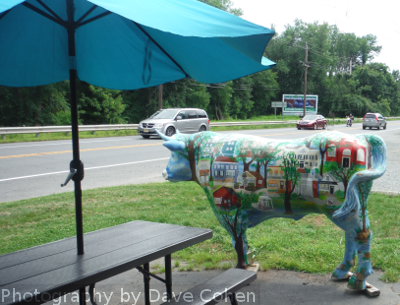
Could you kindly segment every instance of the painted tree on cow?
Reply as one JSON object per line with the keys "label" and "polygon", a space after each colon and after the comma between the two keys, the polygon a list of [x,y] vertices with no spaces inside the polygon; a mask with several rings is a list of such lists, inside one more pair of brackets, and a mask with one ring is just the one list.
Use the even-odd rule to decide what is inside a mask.
{"label": "painted tree on cow", "polygon": [[263,186],[265,188],[267,188],[268,174],[268,165],[272,160],[276,160],[277,156],[280,151],[280,150],[275,147],[271,144],[264,145],[261,144],[253,151],[254,155],[254,163],[256,164],[252,164],[251,167],[255,167],[255,171],[260,174],[261,174],[261,169],[263,166],[263,174],[262,176],[264,177]]}
{"label": "painted tree on cow", "polygon": [[202,137],[202,141],[203,145],[200,146],[198,156],[207,156],[206,159],[209,160],[209,182],[211,187],[215,186],[214,185],[214,181],[213,170],[212,170],[216,157],[221,154],[221,148],[223,147],[224,143],[223,141],[219,140],[220,139],[213,134],[211,133],[203,133]]}
{"label": "painted tree on cow", "polygon": [[221,209],[216,212],[219,216],[220,222],[229,233],[232,238],[232,243],[236,252],[237,256],[237,263],[236,267],[239,268],[245,269],[249,264],[247,260],[248,244],[246,233],[249,224],[248,211],[251,206],[251,203],[257,200],[258,195],[252,194],[247,194],[239,191],[238,196],[240,199],[240,203],[233,209]]}
{"label": "painted tree on cow", "polygon": [[294,191],[296,186],[299,185],[301,178],[301,174],[297,170],[299,163],[294,152],[290,152],[286,153],[283,153],[282,158],[282,164],[280,167],[284,174],[283,177],[286,183],[285,183],[284,206],[285,210],[284,214],[293,214],[290,198]]}
{"label": "painted tree on cow", "polygon": [[237,143],[235,147],[235,153],[236,159],[241,161],[243,164],[243,172],[249,171],[250,170],[250,166],[257,156],[254,154],[254,150],[257,149],[257,144],[252,141],[248,141],[244,140]]}
{"label": "painted tree on cow", "polygon": [[[306,140],[306,145],[309,149],[311,145],[315,147],[319,150],[320,154],[320,161],[319,172],[321,176],[323,175],[324,171],[324,165],[325,155],[327,151],[328,147],[327,145],[328,141],[328,137],[326,133],[320,133]],[[335,136],[334,133],[333,136]]]}

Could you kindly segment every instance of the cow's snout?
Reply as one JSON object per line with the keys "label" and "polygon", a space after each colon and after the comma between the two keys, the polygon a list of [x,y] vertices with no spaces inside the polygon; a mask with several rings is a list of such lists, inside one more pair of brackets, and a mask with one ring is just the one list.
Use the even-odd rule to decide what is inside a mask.
{"label": "cow's snout", "polygon": [[162,172],[162,176],[163,176],[165,180],[168,180],[168,174],[166,169]]}

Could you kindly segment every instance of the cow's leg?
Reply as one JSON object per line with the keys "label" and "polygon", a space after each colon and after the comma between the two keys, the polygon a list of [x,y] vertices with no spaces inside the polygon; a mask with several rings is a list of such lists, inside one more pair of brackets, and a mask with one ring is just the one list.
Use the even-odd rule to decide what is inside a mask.
{"label": "cow's leg", "polygon": [[356,272],[350,279],[348,284],[348,288],[359,290],[363,290],[367,288],[366,278],[373,273],[373,271],[370,259],[370,244],[372,236],[372,232],[368,230],[367,232],[362,232],[357,235],[356,239],[356,243],[358,255],[358,268]]}
{"label": "cow's leg", "polygon": [[337,267],[333,272],[331,277],[334,279],[348,279],[351,274],[349,271],[354,265],[357,252],[357,249],[356,244],[354,241],[354,237],[350,236],[351,235],[346,232],[345,233],[345,249],[344,258],[342,262]]}

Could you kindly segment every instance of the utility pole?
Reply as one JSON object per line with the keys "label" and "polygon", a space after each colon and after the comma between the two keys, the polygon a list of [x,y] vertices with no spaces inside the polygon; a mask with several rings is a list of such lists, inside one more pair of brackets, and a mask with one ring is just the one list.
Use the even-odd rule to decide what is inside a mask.
{"label": "utility pole", "polygon": [[305,61],[304,63],[305,67],[305,71],[304,88],[304,95],[303,112],[303,118],[306,114],[306,104],[307,86],[307,78],[308,60],[308,45],[306,41],[305,56]]}
{"label": "utility pole", "polygon": [[352,74],[352,58],[350,58],[350,74]]}
{"label": "utility pole", "polygon": [[160,85],[159,86],[158,102],[158,108],[159,110],[162,109],[162,102],[163,88],[163,84],[162,84]]}

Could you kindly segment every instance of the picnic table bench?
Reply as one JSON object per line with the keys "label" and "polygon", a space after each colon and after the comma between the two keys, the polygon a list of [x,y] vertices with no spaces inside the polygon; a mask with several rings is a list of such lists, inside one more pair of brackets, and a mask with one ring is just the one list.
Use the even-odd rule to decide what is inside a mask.
{"label": "picnic table bench", "polygon": [[232,268],[188,290],[179,294],[179,295],[164,303],[162,305],[172,304],[179,305],[186,305],[190,302],[191,305],[209,305],[218,303],[229,297],[231,304],[236,305],[238,304],[236,297],[236,291],[254,281],[257,277],[256,272],[248,270]]}
{"label": "picnic table bench", "polygon": [[1,304],[7,305],[28,304],[41,304],[71,292],[79,290],[80,304],[85,304],[85,297],[86,287],[88,287],[93,301],[93,290],[95,283],[135,268],[142,272],[144,276],[145,302],[149,305],[149,277],[153,276],[149,271],[149,262],[165,256],[165,279],[157,277],[165,283],[167,294],[171,299],[172,289],[171,254],[175,252],[206,240],[212,237],[212,230],[144,221],[134,221],[84,234],[85,250],[84,255],[77,255],[75,237],[65,239],[11,253],[0,256],[0,282]]}

